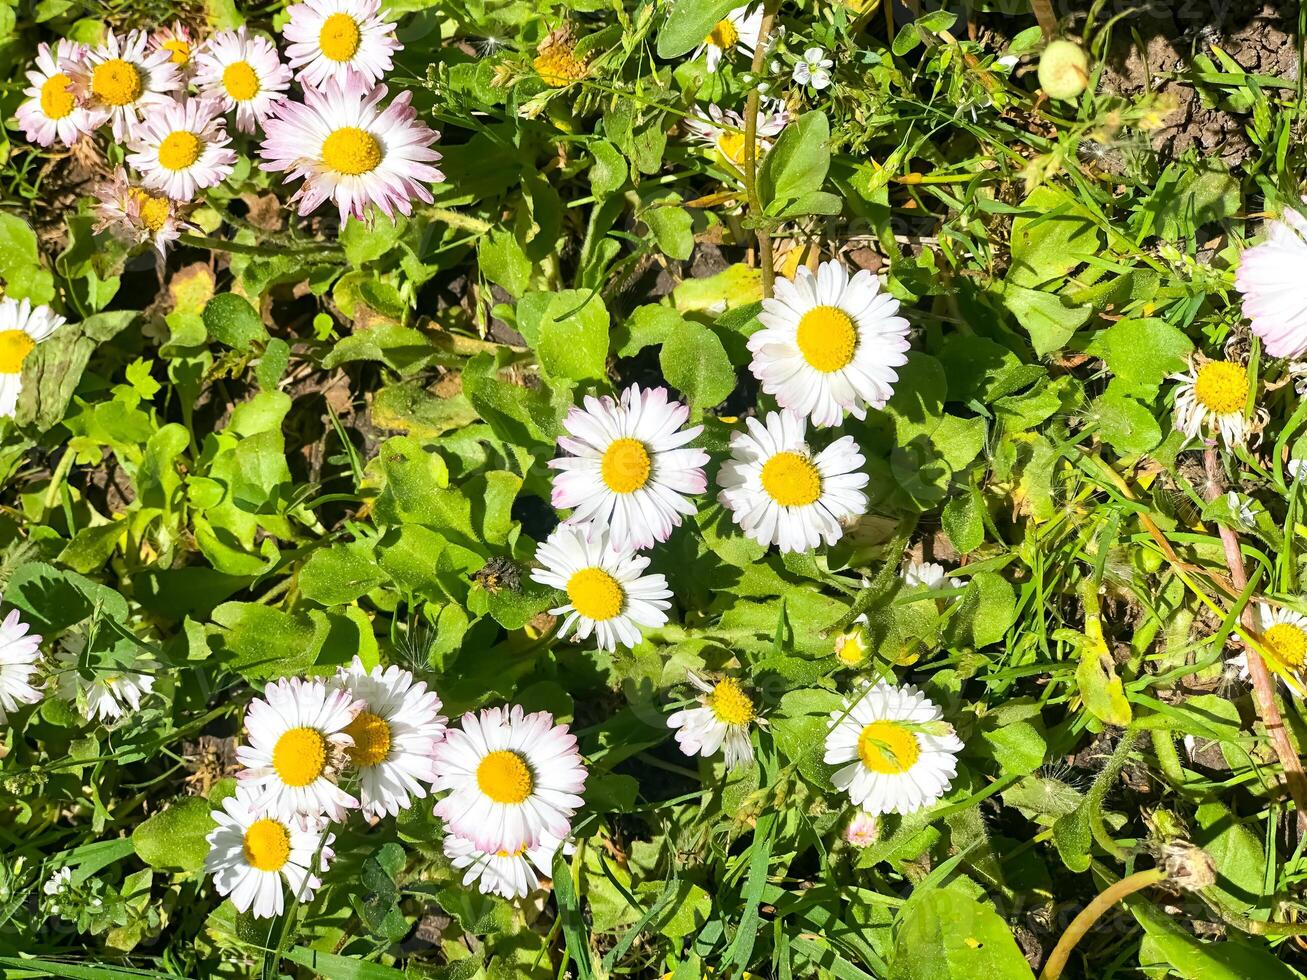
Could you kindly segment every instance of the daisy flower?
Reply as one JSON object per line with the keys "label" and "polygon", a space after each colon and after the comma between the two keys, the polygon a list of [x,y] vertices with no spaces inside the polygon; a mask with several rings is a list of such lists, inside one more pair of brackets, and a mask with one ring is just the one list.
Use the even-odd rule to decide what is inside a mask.
{"label": "daisy flower", "polygon": [[126,161],[139,172],[146,187],[160,191],[173,200],[186,202],[194,198],[198,191],[218,185],[230,175],[236,162],[236,153],[228,147],[231,141],[226,131],[219,103],[205,99],[190,99],[182,102],[172,102],[149,111],[135,132]]}
{"label": "daisy flower", "polygon": [[898,314],[900,301],[881,291],[879,281],[864,269],[851,276],[838,260],[823,262],[815,276],[805,265],[798,268],[794,279],[777,278],[774,298],[764,299],[759,321],[764,328],[749,337],[748,346],[753,355],[750,368],[766,393],[773,395],[781,406],[811,419],[816,426],[832,426],[841,422],[846,410],[859,419],[865,418],[865,406],[882,409],[891,396],[898,377],[895,368],[907,362],[909,323]]}
{"label": "daisy flower", "polygon": [[1174,428],[1192,439],[1200,436],[1205,430],[1211,438],[1219,437],[1229,447],[1244,444],[1253,428],[1245,412],[1250,392],[1250,380],[1246,368],[1235,361],[1210,360],[1200,356],[1193,358],[1188,373],[1172,375],[1170,379],[1180,382],[1174,401]]}
{"label": "daisy flower", "polygon": [[26,72],[30,85],[23,92],[28,98],[17,108],[16,119],[26,138],[42,146],[49,146],[58,141],[69,146],[96,127],[97,121],[81,104],[73,88],[72,67],[85,57],[86,47],[61,38],[53,51],[46,42],[38,45],[34,69]]}
{"label": "daisy flower", "polygon": [[27,299],[17,300],[7,297],[0,297],[0,417],[13,417],[16,411],[17,401],[22,389],[22,369],[25,360],[37,344],[49,337],[55,330],[66,322],[65,318],[54,313],[49,307],[42,305],[33,306]]}
{"label": "daisy flower", "polygon": [[96,188],[98,221],[95,227],[96,232],[107,230],[133,247],[148,242],[153,245],[161,263],[170,245],[184,232],[198,233],[199,229],[184,219],[185,206],[161,194],[152,193],[132,183],[123,169],[119,167],[113,179],[102,183]]}
{"label": "daisy flower", "polygon": [[182,80],[168,50],[146,51],[147,37],[143,32],[133,31],[122,37],[110,31],[103,44],[90,50],[80,63],[69,63],[75,92],[82,101],[95,128],[110,120],[115,139],[122,141],[132,134],[143,113],[153,107],[174,102],[172,94],[182,89]]}
{"label": "daisy flower", "polygon": [[288,43],[286,51],[290,66],[306,90],[322,88],[330,81],[344,87],[357,83],[365,90],[384,78],[393,66],[393,55],[403,48],[395,36],[396,25],[382,17],[380,0],[305,0],[288,8],[283,35]]}
{"label": "daisy flower", "polygon": [[223,799],[222,808],[211,813],[218,826],[205,837],[211,848],[205,858],[205,871],[213,876],[215,888],[220,895],[228,896],[239,913],[252,910],[255,918],[271,918],[284,912],[283,879],[290,887],[292,898],[301,902],[309,900],[322,883],[318,875],[324,871],[334,856],[332,849],[334,835],[325,833],[326,822],[322,817],[300,815],[290,818],[263,810],[255,793],[245,786],[238,786],[236,794]]}
{"label": "daisy flower", "polygon": [[330,82],[320,91],[305,89],[305,103],[282,102],[264,122],[265,138],[261,146],[264,171],[286,171],[285,183],[302,178],[304,183],[291,200],[298,203],[300,214],[307,215],[329,198],[337,205],[343,224],[349,216],[362,219],[368,206],[374,204],[393,221],[395,213],[410,215],[413,197],[429,203],[434,199],[426,185],[443,180],[443,175],[433,164],[441,155],[431,147],[439,135],[417,119],[409,90],[400,94],[384,109],[377,108],[388,92],[381,84],[370,90],[339,87]]}
{"label": "daisy flower", "polygon": [[178,72],[184,73],[191,66],[193,57],[196,53],[196,45],[190,28],[180,22],[174,22],[172,26],[162,28],[152,34],[150,39],[152,51],[167,51],[170,61],[176,68]]}
{"label": "daisy flower", "polygon": [[749,727],[754,724],[765,727],[767,723],[759,716],[753,700],[733,677],[723,677],[714,684],[699,677],[692,672],[687,672],[687,679],[701,694],[699,707],[675,712],[667,720],[668,727],[676,731],[675,738],[682,752],[688,756],[711,757],[724,747],[724,759],[727,770],[752,765],[754,756]]}
{"label": "daisy flower", "polygon": [[81,633],[70,633],[62,638],[55,656],[57,666],[56,689],[59,695],[77,707],[87,720],[109,724],[118,720],[129,710],[134,713],[138,711],[144,698],[152,693],[155,674],[160,666],[150,658],[138,658],[130,668],[115,664],[110,665],[88,664],[83,661],[87,640]]}
{"label": "daisy flower", "polygon": [[249,744],[237,747],[236,760],[245,767],[236,778],[258,794],[256,806],[282,818],[323,813],[337,821],[360,803],[336,784],[335,779],[349,757],[346,751],[354,745],[347,728],[364,705],[346,690],[330,689],[322,681],[288,678],[268,683],[262,699],[256,698],[250,704],[244,721]]}
{"label": "daisy flower", "polygon": [[947,570],[939,563],[908,561],[901,570],[900,576],[906,588],[924,588],[932,590],[945,585],[947,580]]}
{"label": "daisy flower", "polygon": [[840,767],[831,778],[836,789],[847,791],[853,804],[869,814],[911,813],[935,803],[948,789],[956,772],[956,756],[963,744],[943,718],[940,709],[913,686],[894,687],[881,680],[874,685],[866,684],[840,709],[831,714],[833,725],[826,739],[825,763]]}
{"label": "daisy flower", "polygon": [[461,882],[464,888],[475,883],[482,894],[496,895],[510,900],[524,898],[540,887],[540,876],[547,878],[552,877],[552,863],[562,841],[549,835],[542,836],[540,844],[532,848],[520,847],[513,851],[502,850],[491,852],[480,849],[473,841],[451,833],[445,836],[442,847],[445,855],[457,869],[465,871]]}
{"label": "daisy flower", "polygon": [[41,700],[41,692],[31,684],[31,677],[36,672],[40,645],[44,639],[41,635],[30,633],[30,626],[21,620],[19,610],[12,609],[0,625],[0,724],[5,724],[9,715],[17,711],[21,705],[35,703]]}
{"label": "daisy flower", "polygon": [[1307,298],[1303,294],[1300,276],[1307,265],[1307,216],[1293,208],[1287,208],[1280,219],[1266,222],[1267,236],[1264,242],[1243,252],[1235,280],[1236,289],[1243,294],[1242,307],[1244,315],[1250,322],[1252,333],[1261,339],[1268,354],[1274,357],[1292,358],[1307,353]]}
{"label": "daisy flower", "polygon": [[830,86],[831,81],[830,70],[835,63],[820,46],[806,48],[801,60],[796,63],[792,75],[793,81],[797,84],[810,87],[817,91],[821,91]]}
{"label": "daisy flower", "polygon": [[366,670],[357,655],[349,667],[338,672],[336,683],[364,706],[344,730],[354,741],[345,751],[360,775],[360,798],[364,815],[379,818],[386,814],[394,816],[410,806],[410,797],[425,798],[428,784],[435,780],[431,752],[444,733],[447,719],[439,713],[442,700],[409,672],[396,666]]}
{"label": "daisy flower", "polygon": [[863,849],[875,843],[879,835],[879,820],[877,815],[869,813],[863,810],[857,810],[849,821],[844,830],[844,840],[853,847]]}
{"label": "daisy flower", "polygon": [[552,504],[559,509],[574,509],[566,524],[589,525],[596,531],[608,528],[611,547],[618,550],[642,549],[666,540],[685,516],[692,516],[697,508],[685,495],[702,493],[706,487],[707,452],[686,445],[701,433],[702,425],[684,427],[690,411],[682,402],[670,401],[667,388],[644,389],[632,384],[616,401],[611,397],[585,397],[585,408],[572,407],[563,424],[569,435],[558,437],[558,446],[571,455],[549,461],[550,467],[561,471],[553,481]]}
{"label": "daisy flower", "polygon": [[692,55],[693,60],[706,53],[706,67],[709,72],[716,72],[723,58],[733,51],[739,51],[751,60],[759,43],[764,11],[760,5],[751,9],[746,5],[734,9],[723,19],[717,22]]}
{"label": "daisy flower", "polygon": [[545,85],[552,88],[563,88],[585,77],[588,70],[587,62],[576,55],[576,43],[571,31],[565,28],[552,31],[540,42],[532,65]]}
{"label": "daisy flower", "polygon": [[235,31],[225,31],[213,36],[195,58],[196,68],[195,83],[202,97],[218,100],[225,112],[235,111],[237,130],[252,134],[266,119],[274,107],[284,101],[291,79],[290,69],[282,62],[273,43],[263,36],[248,35],[244,26]]}
{"label": "daisy flower", "polygon": [[733,521],[752,539],[764,545],[778,544],[783,552],[811,551],[824,540],[830,546],[842,537],[845,525],[865,512],[868,500],[862,490],[869,480],[860,470],[865,460],[852,436],[843,436],[815,455],[805,442],[805,420],[789,412],[767,414],[765,424],[752,417],[746,420],[748,432],[736,430],[730,437],[731,458],[723,463],[718,474],[719,502],[731,512]]}
{"label": "daisy flower", "polygon": [[568,602],[549,611],[552,616],[567,616],[557,634],[561,640],[575,627],[575,638],[582,641],[594,634],[600,649],[615,650],[618,644],[634,648],[642,639],[641,627],[657,627],[666,623],[671,594],[663,574],[643,574],[651,561],[648,557],[610,549],[606,531],[589,538],[583,529],[560,525],[537,550],[536,557],[542,566],[531,571],[533,581],[565,591]]}
{"label": "daisy flower", "polygon": [[[707,109],[707,119],[689,117],[684,122],[693,140],[714,148],[722,162],[742,173],[745,166],[745,121],[739,112],[723,110],[716,104],[710,104]],[[789,121],[789,114],[782,102],[764,99],[758,116],[755,158],[760,161],[772,145],[772,139],[782,131]]]}
{"label": "daisy flower", "polygon": [[[1274,658],[1265,660],[1269,669],[1283,678],[1292,692],[1301,693],[1307,680],[1307,616],[1293,610],[1259,602],[1253,609],[1253,620],[1262,644]],[[1238,669],[1240,677],[1247,680],[1249,676],[1248,655],[1247,650],[1227,661]]]}
{"label": "daisy flower", "polygon": [[834,655],[844,666],[855,667],[865,662],[870,651],[870,643],[867,629],[869,621],[865,613],[856,618],[852,629],[836,637],[833,646]]}
{"label": "daisy flower", "polygon": [[562,839],[570,833],[570,819],[583,802],[581,797],[587,774],[573,735],[547,712],[525,713],[521,705],[464,714],[460,728],[449,730],[435,749],[436,790],[450,793],[435,805],[435,812],[454,834],[470,840],[482,851],[516,853],[521,847],[539,847],[550,837]]}

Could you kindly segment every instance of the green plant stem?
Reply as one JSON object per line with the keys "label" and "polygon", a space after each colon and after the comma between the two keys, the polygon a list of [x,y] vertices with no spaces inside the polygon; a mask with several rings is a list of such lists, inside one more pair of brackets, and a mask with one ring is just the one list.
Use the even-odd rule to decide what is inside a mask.
{"label": "green plant stem", "polygon": [[1159,768],[1167,780],[1177,789],[1183,789],[1186,781],[1179,755],[1171,731],[1159,728],[1150,731],[1152,742]]}
{"label": "green plant stem", "polygon": [[745,114],[744,180],[749,211],[757,224],[755,231],[758,242],[764,298],[773,296],[774,274],[773,248],[769,230],[763,226],[764,216],[757,188],[757,133],[760,96],[757,86],[757,77],[761,72],[778,5],[778,0],[767,1],[751,69],[756,81],[747,96]]}
{"label": "green plant stem", "polygon": [[1054,39],[1058,34],[1057,19],[1051,3],[1047,0],[1031,0],[1032,11],[1044,34],[1046,41]]}
{"label": "green plant stem", "polygon": [[1140,734],[1139,730],[1131,728],[1125,731],[1104,768],[1096,778],[1088,793],[1084,804],[1091,832],[1100,847],[1118,861],[1124,861],[1128,854],[1112,837],[1103,819],[1103,804],[1108,791],[1123,767]]}
{"label": "green plant stem", "polygon": [[1158,867],[1133,874],[1110,886],[1096,897],[1071,923],[1064,932],[1050,955],[1040,975],[1040,980],[1058,980],[1068,961],[1070,954],[1083,936],[1090,930],[1107,911],[1128,896],[1165,880],[1167,873]]}
{"label": "green plant stem", "polygon": [[471,232],[479,235],[489,232],[494,226],[489,222],[449,209],[434,207],[429,207],[422,210],[423,215],[432,219],[443,223],[455,228]]}
{"label": "green plant stem", "polygon": [[334,242],[321,242],[301,248],[273,247],[254,245],[209,237],[186,234],[182,234],[177,241],[189,247],[264,257],[291,256],[307,256],[323,253],[336,253],[342,251],[341,246]]}

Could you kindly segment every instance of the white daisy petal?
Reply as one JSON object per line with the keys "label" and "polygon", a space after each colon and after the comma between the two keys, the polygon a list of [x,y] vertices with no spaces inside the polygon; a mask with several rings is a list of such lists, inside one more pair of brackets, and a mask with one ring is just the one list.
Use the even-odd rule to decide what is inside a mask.
{"label": "white daisy petal", "polygon": [[1280,220],[1267,221],[1265,242],[1243,251],[1235,281],[1236,288],[1243,294],[1242,308],[1254,334],[1262,340],[1271,357],[1295,358],[1307,352],[1307,297],[1302,289],[1301,274],[1307,263],[1307,217],[1297,210],[1288,208]]}
{"label": "white daisy petal", "polygon": [[70,65],[68,73],[72,79],[74,93],[87,112],[92,128],[97,128],[106,121],[110,122],[115,139],[122,141],[132,136],[145,111],[174,102],[173,94],[184,88],[182,78],[171,58],[171,52],[165,49],[146,50],[148,38],[143,32],[135,31],[121,37],[111,31],[101,45],[88,51],[83,59]]}
{"label": "white daisy petal", "polygon": [[380,0],[305,0],[287,9],[287,20],[283,33],[287,43],[286,51],[290,67],[296,70],[296,77],[306,89],[320,89],[330,81],[343,86],[357,83],[367,88],[382,80],[393,68],[393,56],[403,48],[395,35],[395,25],[380,13]]}
{"label": "white daisy petal", "polygon": [[83,135],[92,132],[102,120],[85,108],[84,101],[75,90],[73,68],[83,63],[88,49],[67,39],[60,39],[53,50],[45,42],[38,45],[34,69],[26,72],[30,85],[23,91],[27,98],[17,109],[16,119],[26,138],[42,146],[49,146],[57,142],[70,146]]}
{"label": "white daisy petal", "polygon": [[42,635],[30,633],[30,626],[21,620],[18,609],[12,609],[0,624],[0,724],[5,724],[9,717],[23,705],[38,703],[42,697],[41,691],[30,682],[37,668]]}
{"label": "white daisy petal", "polygon": [[185,202],[194,198],[198,191],[218,185],[230,175],[236,162],[236,154],[230,147],[230,140],[220,115],[220,103],[206,99],[191,99],[150,108],[136,129],[126,161],[139,172],[146,187],[160,191],[173,200]]}
{"label": "white daisy petal", "polygon": [[725,747],[724,760],[728,770],[751,765],[754,757],[749,727],[754,724],[763,725],[753,700],[733,677],[724,677],[713,684],[691,672],[686,675],[691,684],[702,692],[700,707],[678,711],[667,718],[668,727],[676,731],[675,738],[682,752],[688,756],[712,757],[721,748]]}
{"label": "white daisy petal", "polygon": [[265,37],[248,34],[243,26],[235,31],[224,31],[212,36],[195,56],[196,70],[195,83],[202,97],[216,100],[226,112],[235,111],[237,130],[252,134],[268,117],[274,108],[286,100],[291,78],[291,69],[283,64],[273,43]]}
{"label": "white daisy petal", "polygon": [[[443,840],[443,851],[455,868],[465,871],[462,883],[465,888],[474,883],[483,894],[497,895],[510,900],[525,898],[540,886],[540,876],[551,877],[553,859],[562,842],[556,837],[546,834],[535,848],[521,846],[515,850],[483,851],[471,840],[450,832]],[[566,854],[573,850],[571,844],[563,846]]]}
{"label": "white daisy petal", "polygon": [[1192,439],[1205,434],[1212,439],[1219,438],[1231,447],[1246,443],[1252,428],[1252,422],[1245,412],[1250,384],[1247,368],[1237,362],[1194,357],[1187,373],[1172,375],[1171,379],[1179,382],[1174,401],[1174,428]]}

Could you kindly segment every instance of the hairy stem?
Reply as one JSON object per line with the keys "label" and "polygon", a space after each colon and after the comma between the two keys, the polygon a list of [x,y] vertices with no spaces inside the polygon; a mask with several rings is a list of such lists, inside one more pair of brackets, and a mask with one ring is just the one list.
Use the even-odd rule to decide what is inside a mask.
{"label": "hairy stem", "polygon": [[1167,873],[1159,867],[1133,874],[1110,886],[1096,897],[1071,923],[1064,932],[1049,957],[1040,976],[1040,980],[1058,980],[1062,973],[1075,946],[1106,912],[1129,895],[1163,881]]}
{"label": "hairy stem", "polygon": [[764,297],[770,298],[773,293],[774,278],[773,249],[770,233],[763,225],[763,211],[757,188],[757,133],[760,96],[756,80],[762,70],[768,44],[775,20],[779,0],[768,0],[765,10],[751,68],[756,81],[747,97],[745,111],[744,179],[749,212],[758,224],[754,231],[758,240]]}
{"label": "hairy stem", "polygon": [[1032,11],[1043,32],[1046,40],[1053,40],[1058,34],[1057,19],[1050,0],[1031,0]]}
{"label": "hairy stem", "polygon": [[1183,789],[1186,781],[1183,769],[1172,733],[1168,730],[1157,728],[1150,732],[1152,743],[1159,767],[1166,779],[1177,789]]}
{"label": "hairy stem", "polygon": [[[1275,753],[1284,771],[1287,785],[1297,811],[1299,834],[1307,832],[1307,776],[1290,740],[1275,697],[1274,681],[1262,657],[1250,649],[1246,658],[1259,717],[1270,736]],[[1220,525],[1219,530],[1232,583],[1237,590],[1245,589],[1248,580],[1243,562],[1237,531],[1225,525]],[[1208,445],[1204,455],[1206,477],[1205,498],[1210,501],[1219,498],[1224,491],[1224,482],[1215,445]],[[1246,628],[1255,630],[1250,605],[1243,612],[1243,621]]]}

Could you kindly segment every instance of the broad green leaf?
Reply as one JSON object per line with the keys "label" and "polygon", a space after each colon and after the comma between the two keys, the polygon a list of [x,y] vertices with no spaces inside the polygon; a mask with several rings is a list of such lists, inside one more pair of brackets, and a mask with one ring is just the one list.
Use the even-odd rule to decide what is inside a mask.
{"label": "broad green leaf", "polygon": [[758,175],[758,192],[767,213],[774,213],[785,204],[821,190],[830,165],[829,123],[823,111],[810,111],[784,129],[764,159]]}
{"label": "broad green leaf", "polygon": [[232,293],[221,293],[209,300],[204,309],[202,318],[210,337],[236,350],[247,351],[254,345],[266,342],[268,335],[261,317],[245,298]]}
{"label": "broad green leaf", "polygon": [[55,296],[52,273],[44,267],[35,233],[22,218],[7,212],[0,212],[0,278],[4,283],[4,295],[17,299],[28,299],[34,304],[50,304]]}
{"label": "broad green leaf", "polygon": [[889,980],[975,980],[982,977],[986,980],[1033,980],[1033,973],[1007,925],[993,909],[955,888],[933,888],[924,895],[915,895],[898,919]]}
{"label": "broad green leaf", "polygon": [[210,849],[205,837],[218,825],[211,814],[211,804],[201,797],[184,797],[175,801],[137,826],[131,835],[137,855],[147,864],[155,868],[189,871],[196,871],[203,867],[205,857]]}
{"label": "broad green leaf", "polygon": [[1101,358],[1114,375],[1113,387],[1123,394],[1151,401],[1156,398],[1161,383],[1171,374],[1184,369],[1187,357],[1193,349],[1193,343],[1182,331],[1163,320],[1154,318],[1120,320],[1097,334],[1087,348],[1087,352]]}
{"label": "broad green leaf", "polygon": [[1030,337],[1035,353],[1042,356],[1064,347],[1078,329],[1087,322],[1093,310],[1087,306],[1074,306],[1055,293],[1009,284],[1002,289],[1002,299],[1009,310]]}
{"label": "broad green leaf", "polygon": [[676,0],[657,36],[657,55],[663,59],[679,58],[703,43],[715,25],[735,8],[737,0]]}
{"label": "broad green leaf", "polygon": [[717,335],[709,328],[695,322],[682,320],[671,331],[661,350],[660,365],[668,383],[684,395],[693,409],[700,410],[716,405],[727,398],[735,388],[736,376],[730,359]]}

